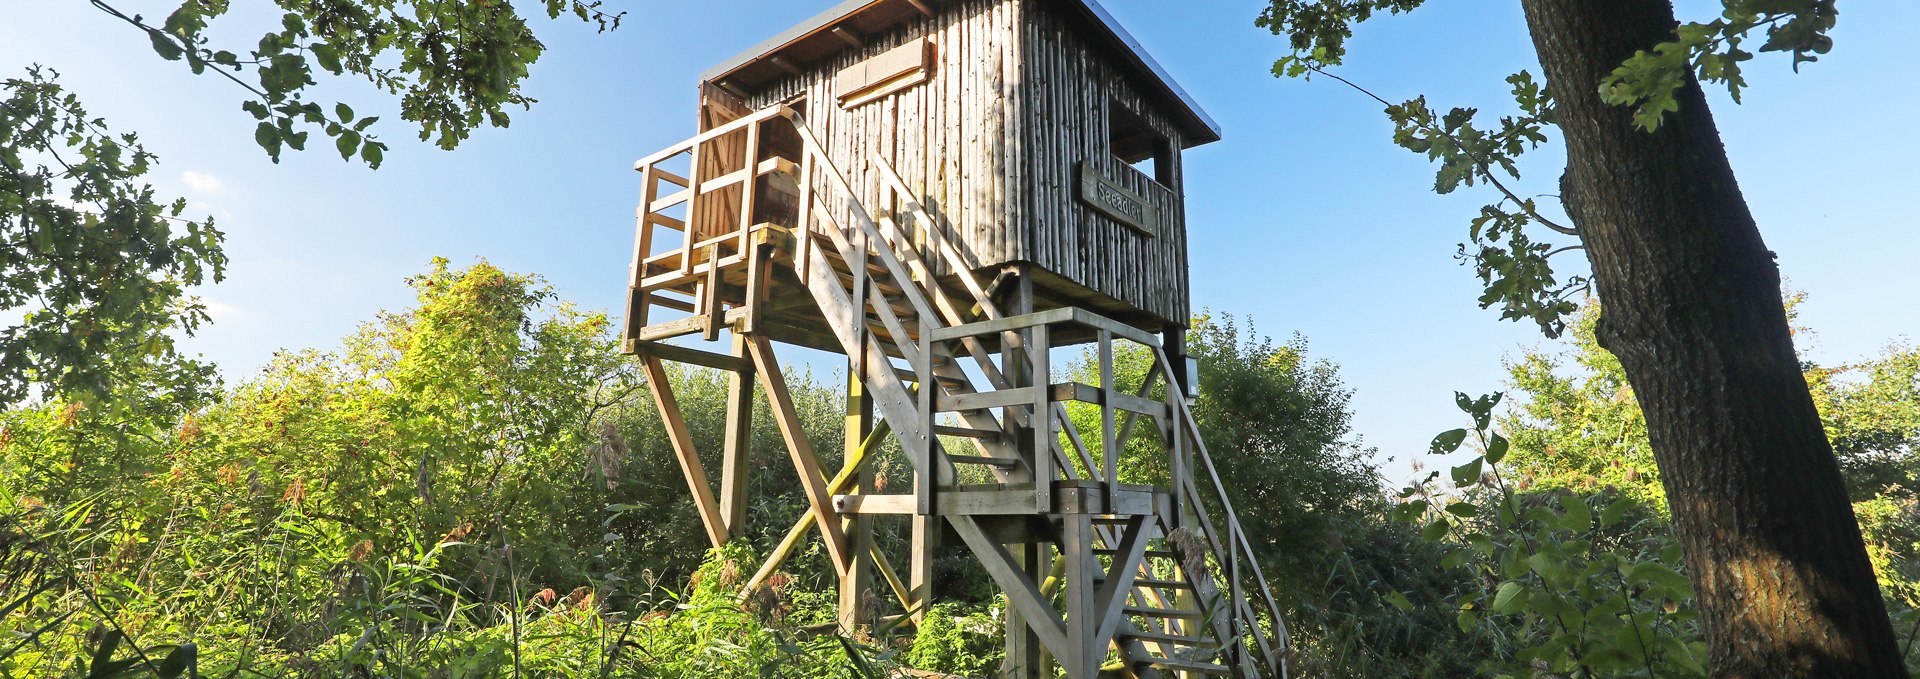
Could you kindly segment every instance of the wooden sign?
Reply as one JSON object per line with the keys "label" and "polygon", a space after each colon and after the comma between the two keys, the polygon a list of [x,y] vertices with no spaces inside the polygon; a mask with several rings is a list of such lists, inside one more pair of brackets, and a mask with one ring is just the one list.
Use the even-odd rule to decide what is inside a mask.
{"label": "wooden sign", "polygon": [[842,108],[853,108],[926,81],[930,69],[932,42],[925,37],[907,42],[899,47],[881,53],[840,71],[835,77],[834,90]]}
{"label": "wooden sign", "polygon": [[1077,198],[1095,210],[1148,237],[1158,236],[1159,210],[1147,202],[1145,198],[1127,189],[1098,171],[1088,161],[1081,161],[1077,194]]}

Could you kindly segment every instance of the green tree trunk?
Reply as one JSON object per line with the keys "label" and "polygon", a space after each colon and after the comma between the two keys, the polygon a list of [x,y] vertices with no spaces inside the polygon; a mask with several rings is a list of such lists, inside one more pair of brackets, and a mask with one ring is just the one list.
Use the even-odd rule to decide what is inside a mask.
{"label": "green tree trunk", "polygon": [[1780,294],[1780,275],[1738,187],[1702,90],[1691,78],[1679,96],[1679,109],[1652,135],[1632,127],[1630,108],[1606,105],[1597,93],[1603,78],[1631,55],[1670,38],[1676,24],[1670,0],[1521,0],[1539,57],[1552,88],[1569,151],[1562,198],[1582,237],[1604,307],[1596,334],[1604,347],[1619,357],[1640,401],[1707,631],[1714,677],[1907,677],[1835,458],[1796,360]]}

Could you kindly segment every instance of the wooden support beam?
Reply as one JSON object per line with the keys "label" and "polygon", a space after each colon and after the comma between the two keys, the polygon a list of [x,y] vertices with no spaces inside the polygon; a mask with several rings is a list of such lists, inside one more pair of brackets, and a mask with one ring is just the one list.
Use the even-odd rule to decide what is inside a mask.
{"label": "wooden support beam", "polygon": [[961,538],[976,555],[991,577],[1006,595],[1009,607],[1015,611],[1045,647],[1058,656],[1070,649],[1066,628],[1060,615],[1040,592],[1026,565],[1017,560],[1006,548],[990,539],[972,517],[949,517],[949,522]]}
{"label": "wooden support beam", "polygon": [[[817,522],[817,515],[810,511],[801,516],[742,589],[741,600],[762,583],[778,568]],[[829,485],[829,490],[839,493],[850,489],[856,476],[869,466],[869,462],[875,458],[874,454],[890,432],[886,422],[880,422],[860,444],[858,449],[848,459]]]}
{"label": "wooden support beam", "polygon": [[697,305],[696,311],[703,314],[704,325],[702,329],[703,337],[708,342],[717,341],[724,318],[721,296],[722,281],[721,272],[723,268],[719,263],[720,256],[718,243],[708,247],[708,260],[711,264],[707,269],[705,281],[701,289],[701,303]]}
{"label": "wooden support beam", "polygon": [[1095,609],[1101,611],[1094,636],[1099,639],[1111,639],[1124,618],[1123,606],[1140,570],[1152,527],[1150,515],[1135,515],[1128,517],[1105,578],[1100,584],[1095,600]]}
{"label": "wooden support beam", "polygon": [[[940,390],[938,379],[920,382],[916,394],[918,420],[917,425],[929,434],[909,453],[918,457],[920,464],[916,465],[920,471],[915,476],[916,500],[916,515],[933,515],[936,511],[934,489],[938,481],[937,475],[940,465],[935,464],[936,450],[941,446],[938,437],[932,434],[935,426],[937,394]],[[924,340],[920,347],[913,366],[917,375],[933,375],[932,357],[937,347],[931,340]],[[923,315],[919,320],[923,339],[931,327],[929,318]]]}
{"label": "wooden support beam", "polygon": [[769,61],[791,75],[798,76],[802,75],[804,71],[789,60],[777,54],[771,57]]}
{"label": "wooden support beam", "polygon": [[[871,516],[856,515],[844,518],[843,529],[848,535],[853,558],[848,570],[839,577],[838,618],[842,630],[850,631],[872,622],[866,604],[873,587],[874,520]],[[859,375],[849,370],[847,377],[846,411],[844,422],[845,459],[847,467],[854,468],[856,459],[862,462],[869,450],[867,442],[873,430],[872,402]],[[859,464],[846,484],[862,492],[872,491],[875,481],[871,465]],[[903,605],[911,608],[911,602],[903,599]],[[830,487],[833,493],[843,492]]]}
{"label": "wooden support beam", "polygon": [[658,342],[642,340],[634,340],[626,343],[626,352],[643,356],[652,356],[667,360],[734,372],[751,371],[753,367],[748,359]]}
{"label": "wooden support beam", "polygon": [[1043,390],[1038,390],[1026,387],[1017,387],[993,391],[944,395],[934,400],[934,412],[943,412],[981,410],[1000,407],[1029,405],[1036,400],[1036,393],[1042,401],[1050,396]]}
{"label": "wooden support beam", "polygon": [[909,611],[918,624],[933,604],[934,558],[939,543],[941,518],[934,515],[913,515],[908,519],[911,523],[908,601]]}
{"label": "wooden support beam", "polygon": [[1032,405],[1030,426],[1034,437],[1031,459],[1033,463],[1035,488],[1034,499],[1035,512],[1045,513],[1051,510],[1053,503],[1051,495],[1055,472],[1053,466],[1052,449],[1058,442],[1052,415],[1052,402],[1047,388],[1050,378],[1050,341],[1048,325],[1035,325],[1030,331],[1028,350],[1031,363]]}
{"label": "wooden support beam", "polygon": [[637,340],[645,342],[654,342],[699,332],[705,327],[706,319],[702,316],[693,316],[685,318],[643,327],[638,331]]}
{"label": "wooden support beam", "polygon": [[[721,509],[730,535],[745,535],[748,513],[747,483],[751,466],[749,458],[751,450],[753,402],[755,377],[752,370],[733,371],[729,376],[722,460]],[[732,357],[750,366],[745,335],[735,332],[732,336]]]}
{"label": "wooden support beam", "polygon": [[812,512],[817,516],[829,554],[837,573],[846,573],[851,566],[851,557],[847,537],[833,508],[827,482],[820,469],[817,454],[803,430],[779,365],[773,354],[770,342],[762,336],[747,336],[749,353],[759,373],[761,386],[769,399],[772,413],[784,440]]}
{"label": "wooden support beam", "polygon": [[908,0],[909,4],[911,5],[924,16],[930,18],[935,17],[936,13],[926,0]]}
{"label": "wooden support beam", "polygon": [[1107,483],[1107,504],[1113,505],[1118,487],[1118,460],[1123,453],[1122,442],[1116,443],[1116,426],[1114,408],[1117,392],[1114,387],[1113,336],[1110,331],[1102,329],[1097,332],[1097,355],[1102,401],[1100,406],[1104,470],[1100,478]]}
{"label": "wooden support beam", "polygon": [[1093,550],[1094,540],[1091,516],[1086,514],[1070,514],[1062,516],[1060,551],[1066,562],[1063,574],[1066,605],[1065,617],[1066,647],[1054,649],[1068,679],[1093,679],[1097,676],[1100,662],[1104,658],[1107,645],[1104,639],[1096,638],[1103,610],[1098,607],[1098,591],[1093,581],[1100,565]]}
{"label": "wooden support beam", "polygon": [[[987,490],[957,490],[943,487],[935,491],[940,500],[935,513],[944,516],[1013,516],[1034,514],[1031,490],[1024,488],[1006,488]],[[876,495],[865,494],[861,495],[835,495],[834,500],[836,510],[843,514],[896,515],[918,514],[916,495],[900,494]],[[1142,504],[1129,500],[1122,501],[1131,508]],[[1131,493],[1122,498],[1133,498]]]}
{"label": "wooden support beam", "polygon": [[856,49],[863,49],[866,45],[865,41],[854,31],[844,26],[835,26],[829,32],[850,46]]}
{"label": "wooden support beam", "polygon": [[1168,405],[1164,402],[1126,393],[1113,393],[1110,400],[1103,389],[1077,381],[1051,385],[1052,398],[1056,401],[1080,401],[1098,406],[1103,405],[1110,401],[1116,410],[1153,416],[1157,418],[1170,419]]}
{"label": "wooden support beam", "polygon": [[724,547],[729,538],[729,534],[680,409],[674,396],[663,365],[658,357],[647,357],[642,360],[650,392],[660,413],[670,441],[712,546],[716,548]]}

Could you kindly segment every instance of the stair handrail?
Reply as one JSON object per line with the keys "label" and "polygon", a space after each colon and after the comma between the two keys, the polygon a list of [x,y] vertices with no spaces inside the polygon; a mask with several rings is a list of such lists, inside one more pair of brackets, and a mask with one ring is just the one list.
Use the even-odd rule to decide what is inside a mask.
{"label": "stair handrail", "polygon": [[[1279,647],[1267,658],[1268,664],[1284,673],[1285,656],[1290,646],[1289,635],[1277,600],[1273,595],[1250,543],[1239,528],[1239,519],[1215,465],[1199,432],[1198,424],[1189,406],[1180,399],[1174,399],[1174,415],[1177,435],[1185,436],[1190,445],[1189,456],[1199,459],[1228,523],[1231,559],[1236,561],[1243,555],[1251,575],[1257,582],[1261,596],[1272,618]],[[1160,365],[1169,384],[1176,384],[1171,366],[1162,350],[1156,349]],[[1204,506],[1190,475],[1188,489],[1192,495],[1196,513],[1204,514]]]}

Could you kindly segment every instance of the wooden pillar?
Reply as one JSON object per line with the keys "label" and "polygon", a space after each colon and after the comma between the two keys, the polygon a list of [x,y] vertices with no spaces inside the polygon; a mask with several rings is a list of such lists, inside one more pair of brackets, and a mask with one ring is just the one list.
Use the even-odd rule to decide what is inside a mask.
{"label": "wooden pillar", "polygon": [[[873,621],[867,603],[873,588],[873,517],[861,514],[843,518],[843,525],[848,538],[852,557],[847,571],[839,577],[838,623],[843,632],[850,632]],[[850,362],[847,378],[847,393],[843,460],[852,460],[873,428],[872,403],[861,376],[853,370]],[[855,488],[850,493],[872,493],[875,479],[874,465],[863,465],[856,477]]]}
{"label": "wooden pillar", "polygon": [[1186,339],[1187,329],[1184,325],[1168,323],[1162,333],[1163,352],[1170,363],[1168,367],[1176,380],[1176,385],[1170,385],[1170,389],[1178,390],[1181,394],[1192,392],[1193,386],[1189,380],[1196,376],[1190,376],[1187,371],[1187,354]]}
{"label": "wooden pillar", "polygon": [[[1051,679],[1055,676],[1051,668],[1051,661],[1046,648],[1025,618],[1013,605],[1007,607],[1005,636],[1006,640],[1006,653],[1000,676],[1004,679]],[[1032,542],[1021,545],[1013,545],[1010,551],[1019,561],[1026,576],[1035,582],[1043,582],[1051,566],[1049,544],[1042,542]]]}
{"label": "wooden pillar", "polygon": [[[1010,605],[1007,612],[1006,641],[1006,659],[1002,674],[1010,679],[1037,679],[1053,677],[1049,655],[1023,614]],[[1035,374],[1031,352],[1035,350],[1035,339],[1042,343],[1049,341],[1044,332],[1023,334],[1019,339],[1024,348],[1016,351],[1009,345],[1001,351],[1002,371],[1012,386],[1029,386],[1045,380],[1045,376]],[[1036,463],[1038,456],[1051,454],[1048,449],[1038,445],[1039,439],[1034,433],[1036,420],[1042,421],[1050,414],[1043,410],[1036,410],[1022,428],[1010,409],[1003,426],[1017,441],[1019,455],[1027,461],[1030,469],[1041,469]],[[1051,550],[1046,542],[1035,541],[1011,546],[1010,552],[1017,557],[1027,576],[1037,583],[1044,581],[1051,568]],[[1016,265],[1013,282],[1001,306],[1010,317],[1034,312],[1034,291],[1030,271],[1024,265]],[[1034,478],[1037,504],[1049,495],[1042,486],[1050,483],[1049,478]]]}
{"label": "wooden pillar", "polygon": [[[729,379],[722,465],[721,498],[721,513],[730,536],[742,536],[746,534],[748,501],[747,486],[750,463],[755,376],[750,366],[732,372]],[[737,358],[747,361],[747,337],[735,331],[732,335],[732,353]]]}
{"label": "wooden pillar", "polygon": [[1063,584],[1066,603],[1065,620],[1070,656],[1058,659],[1068,679],[1095,679],[1105,655],[1105,640],[1098,638],[1101,615],[1093,579],[1097,572],[1104,572],[1093,552],[1094,539],[1091,515],[1084,513],[1063,514],[1060,549],[1066,561]]}
{"label": "wooden pillar", "polygon": [[917,623],[923,620],[926,613],[933,604],[933,559],[938,547],[938,540],[940,533],[940,517],[936,515],[910,515],[911,526],[909,590],[908,612]]}

